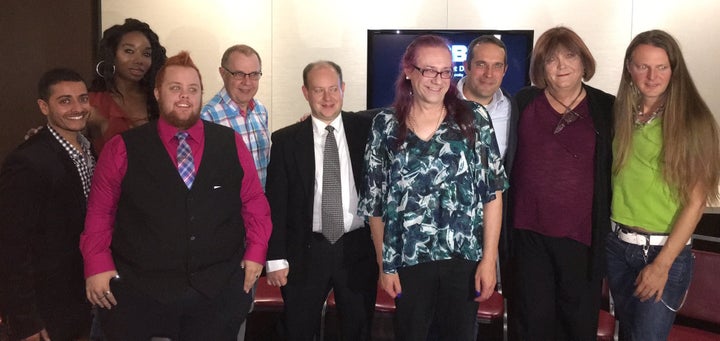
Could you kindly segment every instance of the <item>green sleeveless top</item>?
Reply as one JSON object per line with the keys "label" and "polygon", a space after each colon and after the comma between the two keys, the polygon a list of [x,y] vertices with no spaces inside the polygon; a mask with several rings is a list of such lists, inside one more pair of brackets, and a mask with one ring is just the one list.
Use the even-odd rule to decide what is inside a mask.
{"label": "green sleeveless top", "polygon": [[[655,233],[670,233],[681,207],[675,191],[667,184],[662,175],[661,163],[662,159],[661,155],[663,139],[662,134],[662,119],[658,118],[643,126],[636,128],[633,133],[632,146],[626,163],[619,173],[613,175],[612,220],[625,225],[639,227]],[[614,145],[614,149],[618,147]]]}

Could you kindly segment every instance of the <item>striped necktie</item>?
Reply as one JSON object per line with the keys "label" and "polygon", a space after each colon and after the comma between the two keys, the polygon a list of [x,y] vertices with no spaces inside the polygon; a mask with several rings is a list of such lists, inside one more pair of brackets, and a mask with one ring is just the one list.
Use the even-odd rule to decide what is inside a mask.
{"label": "striped necktie", "polygon": [[189,190],[191,188],[195,177],[195,167],[191,149],[186,140],[189,134],[185,131],[180,131],[175,135],[179,142],[177,150],[177,165],[178,171]]}

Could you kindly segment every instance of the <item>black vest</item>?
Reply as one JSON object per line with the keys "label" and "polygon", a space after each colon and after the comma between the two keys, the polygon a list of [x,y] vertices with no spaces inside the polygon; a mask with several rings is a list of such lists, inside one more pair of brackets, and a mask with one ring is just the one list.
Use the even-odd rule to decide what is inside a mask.
{"label": "black vest", "polygon": [[203,156],[191,190],[188,190],[178,172],[173,158],[169,156],[158,135],[156,121],[121,134],[127,149],[128,168],[122,183],[111,247],[117,269],[123,281],[163,302],[173,301],[190,286],[211,298],[222,290],[232,275],[239,270],[244,251],[245,230],[242,218],[240,193],[243,171],[238,159],[233,129],[202,121],[205,132],[205,142]]}

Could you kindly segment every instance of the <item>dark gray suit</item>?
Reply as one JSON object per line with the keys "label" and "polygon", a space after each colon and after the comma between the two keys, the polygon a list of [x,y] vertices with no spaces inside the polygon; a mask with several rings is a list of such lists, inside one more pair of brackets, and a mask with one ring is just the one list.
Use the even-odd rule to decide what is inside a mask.
{"label": "dark gray suit", "polygon": [[[266,192],[270,204],[273,224],[273,232],[269,243],[268,260],[287,259],[290,265],[287,285],[282,288],[285,303],[286,323],[289,339],[309,340],[317,332],[322,305],[330,289],[334,289],[341,320],[342,337],[346,340],[369,339],[369,330],[375,299],[378,271],[368,226],[347,233],[337,242],[332,245],[321,235],[312,231],[314,183],[323,179],[315,179],[315,159],[313,142],[312,119],[307,119],[303,121],[276,131],[272,136],[271,158],[268,168]],[[363,158],[371,121],[368,115],[354,114],[343,112],[342,117],[356,188],[363,177]]]}
{"label": "dark gray suit", "polygon": [[38,332],[45,327],[53,340],[73,339],[80,330],[87,332],[90,319],[90,307],[85,298],[85,287],[82,258],[79,249],[79,237],[83,229],[86,210],[86,201],[80,176],[67,152],[45,127],[12,152],[4,161],[0,175],[0,312],[6,315],[15,337],[23,338]]}

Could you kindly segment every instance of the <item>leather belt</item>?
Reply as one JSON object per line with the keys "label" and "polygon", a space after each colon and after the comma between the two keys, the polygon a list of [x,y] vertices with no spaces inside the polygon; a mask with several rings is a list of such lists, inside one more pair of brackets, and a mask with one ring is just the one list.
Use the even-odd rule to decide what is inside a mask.
{"label": "leather belt", "polygon": [[[616,224],[616,228],[615,231],[619,239],[623,241],[634,245],[645,246],[647,245],[652,246],[661,246],[665,244],[669,236],[662,234],[647,234],[636,232],[627,228],[625,225],[620,224]],[[689,238],[685,245],[690,245],[692,241],[692,238]]]}

